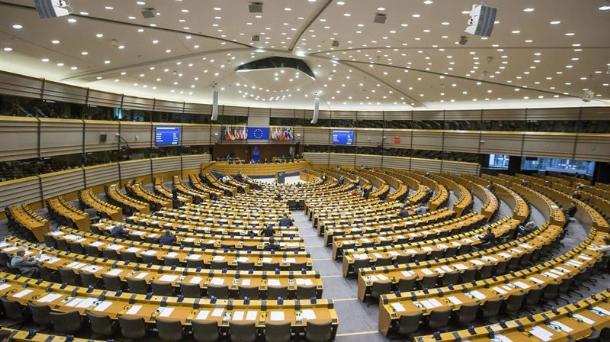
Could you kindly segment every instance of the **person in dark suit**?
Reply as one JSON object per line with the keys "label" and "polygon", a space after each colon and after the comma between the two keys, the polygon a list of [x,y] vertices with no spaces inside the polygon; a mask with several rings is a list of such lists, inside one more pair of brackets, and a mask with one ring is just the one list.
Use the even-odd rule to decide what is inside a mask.
{"label": "person in dark suit", "polygon": [[283,216],[279,221],[279,225],[282,227],[288,227],[292,225],[292,219],[286,216]]}
{"label": "person in dark suit", "polygon": [[126,237],[128,234],[125,228],[120,225],[119,225],[112,227],[110,235],[113,237],[120,238]]}
{"label": "person in dark suit", "polygon": [[274,234],[274,229],[273,224],[269,224],[266,229],[263,230],[263,236],[272,237]]}
{"label": "person in dark suit", "polygon": [[169,231],[170,230],[165,230],[167,231],[159,238],[159,244],[164,245],[172,245],[176,243],[176,236]]}

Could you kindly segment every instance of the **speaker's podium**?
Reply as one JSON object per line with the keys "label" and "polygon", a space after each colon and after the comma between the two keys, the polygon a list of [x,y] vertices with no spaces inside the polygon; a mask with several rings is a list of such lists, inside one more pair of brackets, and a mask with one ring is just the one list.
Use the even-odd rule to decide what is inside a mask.
{"label": "speaker's podium", "polygon": [[276,176],[276,180],[277,184],[284,184],[285,182],[285,176],[286,178],[285,172],[277,172]]}

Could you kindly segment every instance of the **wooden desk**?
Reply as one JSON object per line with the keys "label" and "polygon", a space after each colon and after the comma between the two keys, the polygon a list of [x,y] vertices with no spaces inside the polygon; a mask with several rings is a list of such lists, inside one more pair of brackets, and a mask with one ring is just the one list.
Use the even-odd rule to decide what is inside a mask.
{"label": "wooden desk", "polygon": [[84,206],[89,207],[94,209],[98,212],[115,221],[122,221],[123,219],[122,208],[115,206],[100,199],[93,193],[93,189],[86,189],[79,192],[79,198],[81,202]]}
{"label": "wooden desk", "polygon": [[90,231],[90,219],[88,214],[73,206],[67,202],[60,196],[60,197],[49,199],[47,203],[49,210],[73,223],[79,230],[86,231]]}
{"label": "wooden desk", "polygon": [[109,199],[110,199],[120,206],[131,210],[135,212],[149,213],[150,209],[149,204],[132,198],[122,193],[119,188],[117,184],[112,184],[105,187],[106,193]]}
{"label": "wooden desk", "polygon": [[25,205],[15,207],[9,208],[9,213],[12,217],[20,226],[29,231],[33,234],[38,241],[42,242],[44,239],[44,235],[49,232],[49,224],[48,220],[38,215]]}

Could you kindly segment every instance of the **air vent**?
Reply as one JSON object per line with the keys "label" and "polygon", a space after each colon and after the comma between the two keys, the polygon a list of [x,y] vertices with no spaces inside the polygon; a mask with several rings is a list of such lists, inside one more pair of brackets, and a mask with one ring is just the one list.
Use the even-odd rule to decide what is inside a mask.
{"label": "air vent", "polygon": [[260,35],[253,35],[252,37],[252,41],[255,42],[259,42],[260,40]]}
{"label": "air vent", "polygon": [[262,13],[263,11],[263,3],[261,2],[251,2],[249,5],[249,12],[252,13]]}
{"label": "air vent", "polygon": [[379,13],[379,12],[375,14],[374,21],[376,23],[385,24],[387,18],[385,13]]}
{"label": "air vent", "polygon": [[332,43],[332,47],[339,47],[340,43],[338,40],[333,40]]}

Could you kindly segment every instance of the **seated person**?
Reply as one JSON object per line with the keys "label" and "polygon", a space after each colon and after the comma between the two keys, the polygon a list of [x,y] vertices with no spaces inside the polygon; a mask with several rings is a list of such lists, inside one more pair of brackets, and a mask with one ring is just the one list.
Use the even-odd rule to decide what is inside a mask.
{"label": "seated person", "polygon": [[406,208],[401,209],[401,211],[399,213],[399,217],[404,218],[409,217],[407,216],[411,216],[410,215],[408,208],[404,207]]}
{"label": "seated person", "polygon": [[128,236],[127,230],[123,227],[120,225],[116,225],[118,226],[115,226],[111,229],[110,236],[118,238],[122,238]]}
{"label": "seated person", "polygon": [[488,181],[488,183],[487,183],[486,187],[488,190],[493,192],[494,189],[492,181]]}
{"label": "seated person", "polygon": [[282,201],[283,198],[282,197],[280,193],[277,193],[275,197],[275,200],[278,201]]}
{"label": "seated person", "polygon": [[280,218],[279,223],[280,227],[288,227],[292,225],[292,219],[286,216],[284,216]]}
{"label": "seated person", "polygon": [[16,253],[10,260],[8,266],[9,268],[18,269],[21,275],[28,277],[33,277],[39,272],[38,263],[34,260],[25,258],[25,254],[24,250],[19,249]]}
{"label": "seated person", "polygon": [[573,218],[576,213],[577,209],[576,205],[573,201],[565,211],[565,213],[569,218]]}
{"label": "seated person", "polygon": [[495,236],[491,228],[488,228],[487,232],[486,233],[481,239],[482,244],[493,244],[495,241]]}
{"label": "seated person", "polygon": [[532,221],[528,221],[525,225],[519,225],[515,231],[514,234],[514,238],[517,238],[521,236],[526,235],[532,232],[537,229],[537,228],[536,224]]}
{"label": "seated person", "polygon": [[170,230],[166,230],[166,231],[159,239],[159,244],[164,245],[172,245],[176,243],[176,236],[172,234]]}
{"label": "seated person", "polygon": [[417,215],[421,215],[426,214],[428,210],[428,206],[424,205],[420,205],[415,211],[416,216]]}
{"label": "seated person", "polygon": [[266,229],[265,229],[261,232],[263,236],[272,237],[274,234],[274,229],[273,224],[269,224]]}

